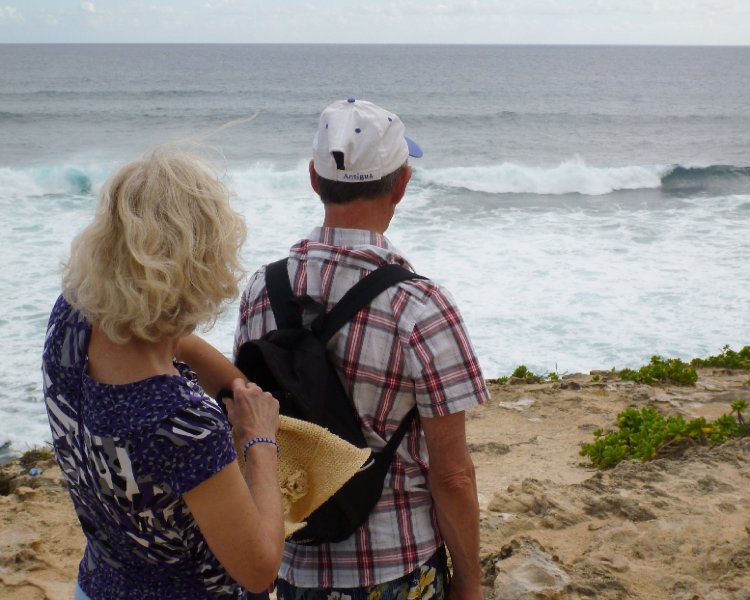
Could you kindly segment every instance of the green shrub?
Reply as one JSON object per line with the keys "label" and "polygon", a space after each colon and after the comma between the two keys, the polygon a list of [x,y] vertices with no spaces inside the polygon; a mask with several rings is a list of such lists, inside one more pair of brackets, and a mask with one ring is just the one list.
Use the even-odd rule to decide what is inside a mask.
{"label": "green shrub", "polygon": [[520,379],[527,383],[540,383],[545,379],[536,375],[532,372],[524,365],[519,365],[510,376],[503,376],[493,379],[488,380],[489,383],[505,384],[512,378]]}
{"label": "green shrub", "polygon": [[546,381],[560,381],[560,375],[555,371],[551,371],[543,376],[538,375],[531,371],[524,365],[519,365],[510,376],[503,376],[493,379],[488,379],[487,383],[503,384],[507,383],[512,378],[523,380],[526,383],[542,383]]}
{"label": "green shrub", "polygon": [[532,372],[524,365],[519,365],[513,372],[511,376],[515,378],[522,379],[527,379],[534,378],[537,376]]}
{"label": "green shrub", "polygon": [[691,364],[695,367],[711,367],[731,369],[739,369],[750,370],[750,346],[746,346],[737,352],[733,351],[727,344],[722,349],[721,354],[704,359],[696,358],[692,359]]}
{"label": "green shrub", "polygon": [[50,448],[33,448],[23,453],[19,460],[19,462],[23,468],[27,469],[33,466],[37,463],[54,459],[54,454]]}
{"label": "green shrub", "polygon": [[543,376],[538,375],[531,371],[524,365],[519,365],[512,374],[511,377],[524,380],[527,383],[541,383],[545,381],[558,381],[560,378],[557,372],[549,372]]}
{"label": "green shrub", "polygon": [[702,417],[687,421],[680,415],[666,417],[653,408],[647,407],[640,410],[629,408],[618,414],[616,420],[617,430],[606,432],[600,428],[593,433],[595,440],[592,444],[583,444],[579,455],[589,457],[593,465],[602,469],[610,468],[622,461],[634,459],[644,461],[655,458],[669,449],[679,448],[691,443],[719,445],[732,438],[748,435],[749,432],[741,412],[747,409],[747,403],[743,400],[736,400],[731,405],[736,417],[731,414],[725,414],[711,422]]}
{"label": "green shrub", "polygon": [[697,373],[693,367],[677,358],[669,359],[664,359],[659,356],[652,356],[650,364],[642,367],[637,371],[630,369],[623,369],[618,372],[619,377],[624,380],[629,380],[650,385],[655,382],[666,383],[670,383],[680,385],[694,385],[697,380]]}

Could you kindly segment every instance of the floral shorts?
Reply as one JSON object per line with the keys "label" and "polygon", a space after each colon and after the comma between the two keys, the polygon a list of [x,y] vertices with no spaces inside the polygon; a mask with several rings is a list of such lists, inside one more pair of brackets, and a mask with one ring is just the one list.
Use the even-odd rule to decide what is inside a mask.
{"label": "floral shorts", "polygon": [[412,572],[396,580],[363,588],[336,588],[332,589],[306,588],[296,587],[281,579],[277,580],[276,596],[278,600],[426,600],[431,599],[442,600],[448,597],[450,579],[445,548],[441,547],[430,559]]}

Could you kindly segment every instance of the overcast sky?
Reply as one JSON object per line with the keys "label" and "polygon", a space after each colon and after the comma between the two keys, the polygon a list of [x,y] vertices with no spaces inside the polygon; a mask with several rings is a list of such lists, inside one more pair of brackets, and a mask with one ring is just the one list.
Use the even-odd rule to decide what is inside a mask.
{"label": "overcast sky", "polygon": [[666,44],[689,45],[750,45],[750,0],[406,0],[379,2],[371,0],[169,0],[126,1],[122,0],[0,0],[0,43],[33,42],[300,43],[461,43],[512,44]]}

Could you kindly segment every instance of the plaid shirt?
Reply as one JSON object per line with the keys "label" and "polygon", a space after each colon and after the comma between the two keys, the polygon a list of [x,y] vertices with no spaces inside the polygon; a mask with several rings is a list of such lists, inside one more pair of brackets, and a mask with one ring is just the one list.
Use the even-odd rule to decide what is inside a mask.
{"label": "plaid shirt", "polygon": [[[483,403],[490,397],[463,321],[450,294],[428,279],[401,282],[385,291],[333,336],[328,346],[330,357],[358,411],[367,443],[375,450],[381,450],[410,409],[416,404],[421,417],[437,417],[463,411]],[[367,587],[402,577],[424,563],[442,543],[427,483],[428,459],[425,441],[417,418],[398,449],[385,482],[383,494],[367,522],[348,539],[340,543],[310,546],[287,543],[279,576],[293,585],[306,588]],[[363,230],[316,228],[309,237],[295,244],[290,251],[289,272],[295,294],[308,294],[329,309],[360,279],[383,264],[395,263],[412,268],[383,235]],[[259,338],[276,327],[265,288],[265,271],[262,267],[251,279],[243,295],[235,341],[235,352],[243,342]]]}

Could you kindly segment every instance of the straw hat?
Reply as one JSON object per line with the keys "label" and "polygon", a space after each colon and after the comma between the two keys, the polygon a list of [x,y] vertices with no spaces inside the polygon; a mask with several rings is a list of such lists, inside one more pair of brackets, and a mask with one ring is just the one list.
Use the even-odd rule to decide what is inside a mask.
{"label": "straw hat", "polygon": [[284,512],[285,538],[305,526],[304,519],[338,491],[364,464],[370,456],[371,450],[358,448],[322,427],[308,422],[281,416],[277,439],[280,449],[278,468],[278,482],[281,489]]}

